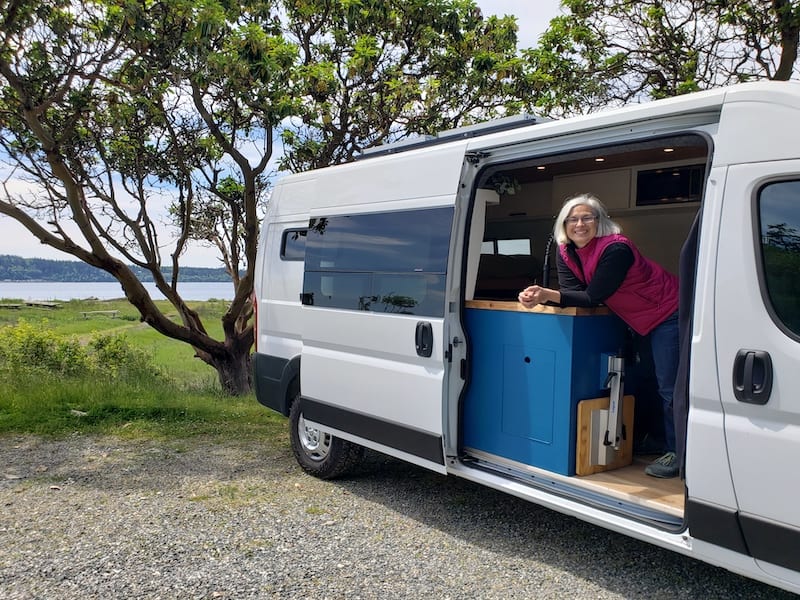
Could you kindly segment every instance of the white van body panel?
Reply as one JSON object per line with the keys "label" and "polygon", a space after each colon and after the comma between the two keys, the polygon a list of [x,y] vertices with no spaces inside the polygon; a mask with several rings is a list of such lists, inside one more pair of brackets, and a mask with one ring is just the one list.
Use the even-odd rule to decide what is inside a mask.
{"label": "white van body panel", "polygon": [[379,156],[338,166],[334,169],[317,172],[316,184],[318,188],[314,196],[310,195],[298,207],[306,214],[313,212],[323,212],[327,209],[373,204],[376,209],[395,210],[394,206],[385,204],[390,202],[442,197],[453,198],[457,190],[457,183],[467,142],[462,141],[449,144],[420,149],[418,154],[403,154]]}
{"label": "white van body panel", "polygon": [[[372,414],[393,422],[402,423],[421,430],[441,434],[441,404],[435,400],[442,394],[443,366],[432,367],[417,359],[413,347],[413,331],[418,318],[411,316],[400,316],[308,307],[304,310],[302,391],[305,396],[318,399],[337,398],[337,406],[365,414]],[[435,346],[430,363],[443,364],[442,347]],[[434,339],[442,339],[442,322],[438,319],[434,324]],[[404,340],[409,342],[396,349],[391,340]]]}
{"label": "white van body panel", "polygon": [[[777,326],[769,312],[758,281],[759,261],[753,250],[754,245],[736,241],[753,239],[754,201],[761,186],[800,174],[800,160],[735,165],[729,171],[720,230],[727,233],[721,240],[718,259],[720,276],[717,280],[715,311],[717,325],[718,369],[731,468],[740,513],[757,519],[800,529],[800,513],[797,509],[797,499],[800,495],[800,478],[789,475],[796,472],[800,446],[800,344]],[[769,354],[774,374],[771,393],[766,404],[752,404],[738,400],[734,395],[732,382],[736,353],[742,349],[763,351]],[[777,575],[772,566],[759,561],[764,569]]]}
{"label": "white van body panel", "polygon": [[[791,159],[797,157],[797,143],[800,126],[797,116],[800,104],[796,91],[796,82],[783,86],[735,86],[726,91],[719,132],[716,140],[714,161],[715,165],[730,165]],[[765,101],[767,93],[769,100]]]}
{"label": "white van body panel", "polygon": [[695,120],[701,123],[709,123],[718,121],[713,115],[718,114],[726,91],[718,89],[641,104],[574,117],[569,119],[546,122],[521,130],[492,134],[473,139],[469,142],[468,151],[483,150],[501,146],[511,148],[518,144],[535,140],[544,139],[548,140],[548,145],[554,148],[560,143],[559,137],[567,134],[571,137],[568,145],[573,146],[582,139],[607,142],[613,142],[617,135],[623,137],[635,131],[649,131],[654,134],[661,130],[675,130],[675,123],[686,124]]}
{"label": "white van body panel", "polygon": [[715,370],[699,366],[717,363],[717,348],[715,340],[715,325],[713,312],[706,309],[714,300],[719,236],[719,222],[727,168],[716,167],[711,170],[705,192],[701,237],[704,241],[699,250],[695,292],[695,305],[691,346],[692,364],[699,367],[691,369],[690,392],[691,402],[687,436],[687,456],[703,456],[703,461],[688,460],[686,466],[686,480],[691,483],[692,496],[703,501],[733,510],[737,506],[728,463],[723,415],[720,402],[720,383]]}

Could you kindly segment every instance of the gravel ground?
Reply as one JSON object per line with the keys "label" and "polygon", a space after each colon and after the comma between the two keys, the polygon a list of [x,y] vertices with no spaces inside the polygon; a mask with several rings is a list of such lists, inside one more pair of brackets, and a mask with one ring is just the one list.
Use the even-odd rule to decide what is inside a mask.
{"label": "gravel ground", "polygon": [[472,598],[581,599],[792,598],[796,596],[455,478],[445,477],[370,452],[355,476],[329,483],[309,477],[298,468],[288,448],[269,448],[252,443],[197,440],[146,442],[82,436],[56,441],[30,436],[0,436],[0,599],[220,598],[225,599],[283,598],[332,599]]}

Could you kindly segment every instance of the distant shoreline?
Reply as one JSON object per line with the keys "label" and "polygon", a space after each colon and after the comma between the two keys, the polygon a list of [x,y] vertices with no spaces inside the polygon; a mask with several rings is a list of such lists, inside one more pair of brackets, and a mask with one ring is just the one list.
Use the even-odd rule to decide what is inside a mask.
{"label": "distant shoreline", "polygon": [[[0,255],[0,282],[11,283],[41,283],[46,282],[70,284],[81,283],[113,283],[118,282],[110,274],[100,269],[79,261],[26,258],[10,255]],[[199,282],[222,283],[232,281],[224,268],[214,268],[179,266],[180,283]],[[142,283],[154,283],[152,275],[147,269],[132,265],[127,266]],[[172,277],[172,268],[166,265],[162,271],[164,277],[168,280]]]}
{"label": "distant shoreline", "polygon": [[[124,298],[125,295],[119,282],[115,280],[102,282],[86,281],[73,281],[21,280],[10,281],[0,281],[0,298],[47,301],[57,300],[62,301],[86,299],[106,300]],[[206,300],[213,299],[232,300],[234,295],[234,285],[229,281],[212,281],[178,282],[178,292],[184,300]],[[165,299],[153,282],[142,281],[142,284],[154,300]]]}

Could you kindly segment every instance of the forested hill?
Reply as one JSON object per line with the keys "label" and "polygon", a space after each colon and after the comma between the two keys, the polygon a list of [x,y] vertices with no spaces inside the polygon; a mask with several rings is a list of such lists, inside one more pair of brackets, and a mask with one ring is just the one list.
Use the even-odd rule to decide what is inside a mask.
{"label": "forested hill", "polygon": [[[34,258],[26,258],[10,255],[0,255],[0,281],[44,281],[67,282],[95,282],[114,281],[113,277],[106,272],[79,261],[64,261]],[[180,280],[186,282],[207,282],[228,281],[229,277],[222,268],[181,267],[180,274]],[[141,281],[152,281],[150,274],[141,268],[133,266],[133,270]],[[170,276],[169,270],[166,270],[166,277]]]}

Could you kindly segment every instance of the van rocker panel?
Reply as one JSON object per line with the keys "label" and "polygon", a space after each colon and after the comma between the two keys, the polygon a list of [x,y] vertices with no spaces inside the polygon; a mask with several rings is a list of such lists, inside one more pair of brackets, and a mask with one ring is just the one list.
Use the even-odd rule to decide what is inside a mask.
{"label": "van rocker panel", "polygon": [[382,420],[356,412],[350,411],[301,396],[300,400],[303,417],[308,420],[399,450],[437,464],[444,465],[444,456],[441,436],[436,435]]}

